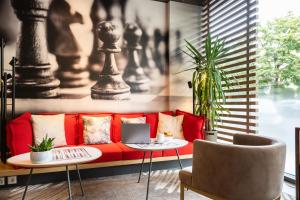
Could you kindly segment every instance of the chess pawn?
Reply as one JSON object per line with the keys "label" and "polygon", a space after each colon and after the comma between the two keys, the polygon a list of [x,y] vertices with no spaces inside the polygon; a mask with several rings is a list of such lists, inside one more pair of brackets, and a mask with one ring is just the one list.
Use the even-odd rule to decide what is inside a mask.
{"label": "chess pawn", "polygon": [[46,21],[50,0],[12,0],[11,2],[17,16],[21,22],[21,30],[18,41],[17,48],[17,57],[19,61],[19,66],[16,67],[17,78],[16,79],[16,96],[23,98],[49,98],[59,96],[59,89],[60,81],[54,78],[48,58],[48,53],[46,35]]}
{"label": "chess pawn", "polygon": [[101,0],[94,0],[93,3],[90,14],[90,17],[92,21],[93,25],[93,35],[94,35],[92,51],[90,56],[89,57],[89,62],[88,66],[90,73],[90,78],[93,80],[97,80],[99,74],[102,70],[102,68],[104,64],[104,58],[105,58],[104,54],[99,54],[98,49],[99,46],[101,45],[97,35],[97,25],[102,21],[106,20],[107,16],[107,13]]}
{"label": "chess pawn", "polygon": [[165,54],[166,50],[166,41],[163,39],[165,39],[160,29],[155,29],[154,34],[154,59],[156,63],[156,65],[159,69],[161,74],[162,74],[166,73],[166,69],[167,70],[165,66],[166,66]]}
{"label": "chess pawn", "polygon": [[142,33],[141,29],[135,24],[133,23],[128,23],[125,28],[124,37],[124,38],[127,43],[126,49],[128,50],[128,63],[125,69],[123,76],[123,78],[127,84],[131,87],[131,91],[134,92],[142,92],[147,91],[151,88],[150,87],[149,83],[150,81],[146,76],[143,69],[140,65],[138,54],[138,50],[142,49],[139,43]]}
{"label": "chess pawn", "polygon": [[70,25],[76,23],[83,24],[83,19],[81,14],[77,12],[73,13],[70,6],[68,2],[64,0],[54,0],[50,6],[48,24],[48,35],[49,51],[55,55],[59,67],[57,71],[57,75],[61,82],[61,87],[69,88],[82,87],[90,83],[89,74],[87,70],[87,60],[82,51],[74,35],[71,30]]}
{"label": "chess pawn", "polygon": [[99,50],[105,54],[105,60],[103,69],[100,74],[98,78],[97,82],[91,89],[91,97],[94,99],[107,99],[116,100],[129,99],[130,92],[130,88],[124,81],[117,67],[115,58],[114,54],[122,51],[117,45],[118,40],[120,39],[121,33],[112,22],[103,21],[99,24],[97,31],[99,39],[103,42],[102,48],[101,46]]}
{"label": "chess pawn", "polygon": [[160,75],[159,69],[158,69],[154,60],[153,59],[153,52],[151,47],[153,43],[152,41],[153,39],[153,29],[151,29],[147,28],[149,29],[144,29],[141,38],[141,43],[142,47],[141,56],[141,66],[144,70],[145,74],[152,79],[157,79]]}

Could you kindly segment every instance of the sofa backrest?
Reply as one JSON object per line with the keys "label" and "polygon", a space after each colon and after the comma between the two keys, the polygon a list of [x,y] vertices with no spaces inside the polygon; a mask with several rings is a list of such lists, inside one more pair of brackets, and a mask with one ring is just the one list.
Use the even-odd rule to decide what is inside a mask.
{"label": "sofa backrest", "polygon": [[[73,145],[84,144],[83,135],[83,125],[82,116],[112,116],[111,129],[111,138],[112,142],[116,143],[121,141],[121,118],[146,117],[146,123],[150,124],[150,138],[155,138],[156,137],[158,122],[158,112],[154,113],[77,113],[65,114],[65,133],[67,145]],[[31,122],[31,113],[27,112],[16,118],[12,120],[7,123],[7,144],[12,154],[12,155],[16,155],[28,152],[30,151],[27,145],[32,145],[33,141],[33,132]],[[186,140],[191,141],[198,139],[204,139],[202,130],[204,122],[202,117],[196,116],[189,113],[177,110],[176,113],[178,115],[184,115],[183,128],[184,135]],[[167,111],[163,114],[174,115],[174,111]],[[49,115],[58,114],[60,113],[37,113],[43,115]]]}

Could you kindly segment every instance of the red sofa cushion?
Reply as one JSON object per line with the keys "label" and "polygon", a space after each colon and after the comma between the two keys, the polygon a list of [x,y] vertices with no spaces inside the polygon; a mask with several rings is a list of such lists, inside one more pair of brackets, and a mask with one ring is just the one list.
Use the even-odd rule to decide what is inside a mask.
{"label": "red sofa cushion", "polygon": [[[179,155],[183,155],[192,154],[193,152],[193,144],[194,143],[190,142],[188,144],[180,148],[178,148],[178,151]],[[168,150],[164,150],[162,153],[163,157],[172,156],[176,156],[176,151],[175,149],[172,149]]]}
{"label": "red sofa cushion", "polygon": [[[139,151],[129,147],[124,144],[119,142],[120,143],[115,143],[121,148],[122,152],[122,156],[123,160],[127,160],[142,159],[143,157],[143,151]],[[162,151],[154,151],[153,153],[153,157],[162,157]],[[148,158],[150,157],[150,153],[148,151],[146,154],[146,158]]]}
{"label": "red sofa cushion", "polygon": [[130,118],[143,117],[144,115],[144,113],[130,113],[126,114],[114,114],[113,119],[113,126],[112,141],[116,143],[121,141],[121,118]]}
{"label": "red sofa cushion", "polygon": [[[146,118],[146,123],[150,124],[150,137],[152,138],[156,138],[157,133],[158,121],[158,113],[147,113],[149,114],[145,114]],[[161,113],[164,113],[162,114],[172,115],[174,114],[173,111],[166,111]]]}
{"label": "red sofa cushion", "polygon": [[113,143],[108,143],[110,144],[102,144],[88,145],[86,146],[94,147],[98,149],[102,152],[102,156],[96,160],[92,162],[95,162],[93,163],[102,162],[117,161],[122,160],[122,152],[121,148],[119,148],[117,144]]}
{"label": "red sofa cushion", "polygon": [[179,110],[176,110],[176,116],[180,115],[184,115],[182,127],[184,136],[187,141],[192,142],[196,139],[204,139],[203,129],[204,127],[205,120],[204,116],[197,116],[187,112]]}
{"label": "red sofa cushion", "polygon": [[[65,113],[65,118],[64,122],[65,128],[65,133],[66,141],[67,145],[77,145],[79,144],[78,139],[79,141],[78,130],[78,114],[71,114]],[[38,113],[38,115],[49,115],[62,114],[60,113],[50,113],[52,112],[47,113],[43,112],[44,113]]]}
{"label": "red sofa cushion", "polygon": [[98,117],[111,116],[112,118],[111,122],[110,135],[111,141],[112,139],[112,134],[113,130],[112,126],[113,122],[113,117],[112,113],[90,113],[92,114],[84,113],[80,113],[78,119],[78,132],[79,144],[84,144],[83,131],[84,127],[83,126],[83,121],[82,116],[87,116]]}
{"label": "red sofa cushion", "polygon": [[7,123],[6,127],[7,135],[7,144],[10,150],[12,155],[18,155],[24,153],[26,153],[30,151],[28,145],[32,145],[33,141],[33,132],[30,119],[31,119],[31,115],[28,111],[20,116],[11,121]]}

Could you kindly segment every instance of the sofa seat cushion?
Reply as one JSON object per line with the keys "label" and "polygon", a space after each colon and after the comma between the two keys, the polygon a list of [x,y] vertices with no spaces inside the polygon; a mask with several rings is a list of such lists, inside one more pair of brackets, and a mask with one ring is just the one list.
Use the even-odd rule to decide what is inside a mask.
{"label": "sofa seat cushion", "polygon": [[[127,160],[142,159],[143,157],[144,152],[142,151],[136,150],[127,146],[126,145],[119,142],[120,143],[116,143],[122,150],[123,160]],[[162,157],[162,151],[154,151],[153,153],[153,157]],[[150,157],[150,153],[148,151],[146,154],[146,158],[148,158]]]}
{"label": "sofa seat cushion", "polygon": [[[108,144],[102,144],[84,145],[87,146],[94,147],[98,149],[102,152],[102,156],[96,160],[92,162],[95,162],[93,163],[102,162],[117,161],[122,160],[122,151],[120,147],[116,144],[114,143],[110,143]],[[82,146],[84,146],[83,144]]]}
{"label": "sofa seat cushion", "polygon": [[192,186],[192,167],[187,167],[189,168],[185,168],[179,172],[179,178],[181,182],[182,183],[189,186]]}
{"label": "sofa seat cushion", "polygon": [[[179,155],[184,155],[193,154],[193,144],[194,143],[190,142],[188,144],[182,147],[178,148],[178,151]],[[176,152],[175,149],[171,149],[169,150],[165,150],[161,153],[163,153],[163,157],[172,156],[176,156]]]}
{"label": "sofa seat cushion", "polygon": [[28,111],[22,115],[12,120],[6,125],[7,137],[7,144],[11,152],[12,156],[18,155],[24,153],[30,152],[28,145],[32,145],[33,141],[33,132],[30,119],[31,119],[31,115]]}

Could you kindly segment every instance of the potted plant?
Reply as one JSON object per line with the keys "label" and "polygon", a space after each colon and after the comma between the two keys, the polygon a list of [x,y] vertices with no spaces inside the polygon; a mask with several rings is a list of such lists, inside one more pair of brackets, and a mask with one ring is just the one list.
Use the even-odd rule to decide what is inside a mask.
{"label": "potted plant", "polygon": [[46,135],[40,144],[36,144],[32,146],[29,145],[30,150],[31,148],[30,158],[33,164],[34,163],[44,163],[48,162],[52,160],[52,154],[53,144],[54,138],[48,138],[48,136]]}
{"label": "potted plant", "polygon": [[209,33],[206,39],[203,53],[190,43],[191,42],[186,41],[187,44],[186,47],[188,51],[183,52],[193,59],[194,66],[183,71],[193,71],[192,79],[193,97],[193,106],[194,114],[199,115],[203,115],[206,117],[205,124],[205,140],[216,141],[217,139],[217,132],[216,128],[217,124],[216,122],[221,120],[219,114],[225,112],[229,112],[223,107],[225,100],[224,87],[230,89],[229,79],[228,75],[224,71],[218,67],[218,63],[219,63],[225,59],[224,56],[228,50],[224,46],[224,41],[217,38],[213,42]]}

